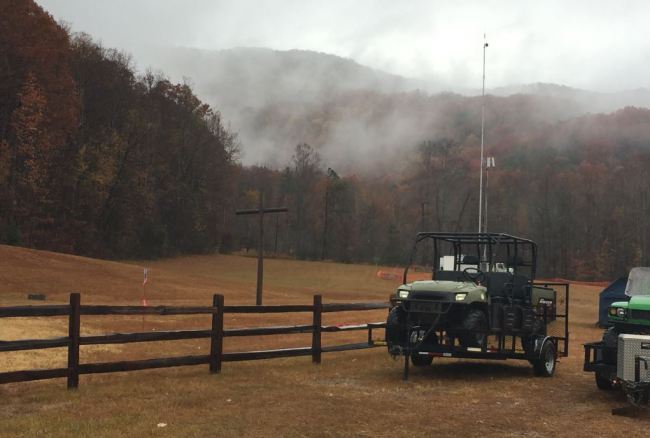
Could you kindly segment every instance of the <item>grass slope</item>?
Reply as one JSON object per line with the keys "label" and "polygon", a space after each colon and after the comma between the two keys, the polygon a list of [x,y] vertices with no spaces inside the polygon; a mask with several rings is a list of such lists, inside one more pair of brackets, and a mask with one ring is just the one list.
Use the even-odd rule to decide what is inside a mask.
{"label": "grass slope", "polygon": [[[82,376],[78,391],[67,391],[63,380],[0,385],[0,436],[181,436],[185,437],[286,436],[401,436],[588,437],[612,435],[647,436],[647,417],[634,419],[610,416],[610,408],[625,404],[621,394],[597,391],[591,374],[583,373],[581,343],[597,339],[601,332],[595,326],[598,288],[577,286],[572,289],[571,356],[560,363],[554,379],[535,379],[528,363],[439,360],[430,368],[413,370],[410,382],[401,382],[401,362],[394,362],[382,348],[364,351],[324,354],[322,365],[312,365],[309,358],[277,359],[257,362],[225,363],[221,375],[210,375],[204,366],[88,376]],[[0,305],[35,304],[24,299],[28,292],[47,293],[49,303],[65,303],[69,290],[81,291],[83,303],[139,304],[143,262],[118,263],[19,248],[0,246]],[[256,259],[233,256],[196,256],[143,263],[150,268],[148,297],[152,304],[208,304],[214,291],[225,294],[227,303],[249,304],[254,301]],[[266,266],[265,303],[310,303],[314,293],[323,293],[325,301],[384,300],[396,284],[375,278],[376,267],[268,259]],[[201,340],[119,346],[81,347],[81,362],[88,362],[202,353],[209,345]],[[0,340],[66,335],[66,318],[0,319]],[[65,348],[30,352],[0,353],[0,371],[65,365]],[[87,317],[82,320],[82,334],[142,330],[141,317]],[[224,350],[309,345],[309,334],[251,339],[229,338]],[[308,322],[309,315],[237,315],[226,320],[227,328]],[[145,330],[208,328],[208,317],[146,317]],[[328,314],[325,323],[380,321],[386,312]],[[326,336],[325,345],[363,339],[365,333]]]}

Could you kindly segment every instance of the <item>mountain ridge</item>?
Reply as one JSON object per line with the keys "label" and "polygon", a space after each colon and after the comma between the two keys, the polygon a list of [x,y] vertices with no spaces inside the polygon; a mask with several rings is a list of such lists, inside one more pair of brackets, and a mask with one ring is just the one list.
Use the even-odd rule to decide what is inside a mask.
{"label": "mountain ridge", "polygon": [[[190,48],[161,49],[155,58],[166,60],[160,67],[175,80],[189,80],[200,97],[221,112],[224,121],[238,133],[242,144],[244,164],[256,164],[280,167],[287,163],[296,144],[306,142],[315,146],[328,161],[343,167],[360,163],[368,153],[372,159],[389,154],[391,159],[407,146],[414,146],[425,139],[444,135],[445,128],[435,121],[448,118],[441,112],[456,111],[463,117],[476,117],[481,93],[474,90],[439,90],[436,83],[401,76],[365,66],[352,59],[310,50],[277,50],[261,47],[240,47],[216,51]],[[650,107],[650,90],[644,89],[610,93],[602,93],[551,83],[533,83],[488,89],[489,103],[505,101],[501,105],[522,106],[521,97],[529,96],[524,106],[531,120],[552,123],[590,113],[609,113],[627,106]]]}

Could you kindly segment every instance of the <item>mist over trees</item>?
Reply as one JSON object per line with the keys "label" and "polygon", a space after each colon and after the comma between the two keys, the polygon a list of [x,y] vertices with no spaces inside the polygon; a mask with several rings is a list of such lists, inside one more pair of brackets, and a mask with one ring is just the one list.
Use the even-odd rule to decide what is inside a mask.
{"label": "mist over trees", "polygon": [[[488,203],[488,231],[509,233],[531,238],[539,244],[540,275],[587,279],[608,279],[624,274],[630,267],[650,264],[650,225],[645,219],[650,213],[648,198],[650,186],[650,110],[628,107],[607,115],[588,115],[564,121],[539,121],[539,114],[528,116],[510,107],[514,101],[505,99],[491,101],[493,115],[508,114],[488,129],[489,146],[486,155],[496,157],[497,167],[489,171]],[[239,180],[250,190],[261,187],[273,191],[275,202],[288,205],[291,213],[278,226],[281,243],[279,252],[302,258],[319,259],[326,241],[325,258],[342,261],[368,262],[399,265],[404,262],[415,233],[420,230],[473,232],[478,229],[479,143],[475,121],[463,111],[449,111],[448,132],[450,136],[434,136],[410,148],[399,159],[386,164],[385,172],[329,176],[325,164],[309,167],[309,183],[294,183],[295,167],[289,166],[283,171],[256,167],[242,169]],[[299,145],[294,157],[307,150],[316,155],[317,149]],[[262,168],[268,179],[261,185],[257,176]],[[267,236],[266,249],[274,248],[273,235]],[[328,194],[327,221],[325,226],[325,198]]]}
{"label": "mist over trees", "polygon": [[[236,208],[256,208],[262,191],[266,207],[288,206],[289,213],[266,216],[266,251],[288,257],[397,265],[403,263],[416,231],[476,231],[478,224],[480,98],[404,91],[351,90],[293,104],[276,100],[247,113],[244,118],[258,137],[283,144],[283,152],[272,166],[243,166],[238,160],[240,142],[218,110],[204,103],[188,83],[176,84],[157,73],[137,74],[128,55],[102,46],[86,34],[71,34],[31,1],[7,1],[0,5],[0,242],[86,255],[116,258],[169,256],[180,253],[255,251],[258,221],[233,215]],[[650,126],[650,109],[629,107],[607,114],[583,114],[580,105],[565,97],[518,94],[504,97],[488,96],[486,108],[486,156],[495,156],[497,167],[489,172],[487,230],[529,237],[539,243],[541,275],[584,279],[616,277],[632,266],[650,264]],[[236,85],[228,98],[237,98]]]}

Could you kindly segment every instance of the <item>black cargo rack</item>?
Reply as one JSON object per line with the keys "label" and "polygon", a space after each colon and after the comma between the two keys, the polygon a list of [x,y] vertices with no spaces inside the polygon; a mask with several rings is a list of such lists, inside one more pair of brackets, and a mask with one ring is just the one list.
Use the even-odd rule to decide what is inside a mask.
{"label": "black cargo rack", "polygon": [[527,267],[527,275],[532,282],[535,278],[536,272],[537,244],[531,240],[504,233],[472,233],[418,232],[416,236],[410,255],[409,260],[403,275],[403,282],[406,283],[409,269],[413,262],[419,243],[428,239],[433,241],[433,275],[439,268],[439,243],[444,242],[452,246],[456,265],[460,263],[460,257],[464,250],[472,249],[478,259],[479,263],[486,262],[489,266],[493,266],[493,250],[497,250],[502,247],[506,249],[507,253],[506,259],[514,261],[510,267],[513,273],[517,273],[519,267]]}

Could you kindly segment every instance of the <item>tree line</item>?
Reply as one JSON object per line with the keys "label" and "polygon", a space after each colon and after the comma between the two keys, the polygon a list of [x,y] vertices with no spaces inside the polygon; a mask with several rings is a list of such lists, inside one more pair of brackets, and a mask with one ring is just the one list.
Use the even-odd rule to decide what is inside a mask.
{"label": "tree line", "polygon": [[[489,232],[504,232],[532,239],[539,244],[539,275],[581,279],[609,279],[626,274],[630,267],[650,264],[650,177],[650,110],[628,107],[607,115],[589,115],[561,122],[509,126],[507,121],[488,130],[486,156],[494,156],[497,164],[484,179],[487,210],[483,219]],[[243,168],[239,176],[239,204],[255,206],[256,189],[263,187],[277,204],[287,205],[290,210],[285,219],[269,219],[268,226],[277,230],[267,235],[266,248],[300,258],[399,265],[404,263],[410,250],[415,233],[419,231],[452,231],[475,232],[478,228],[480,144],[472,130],[458,130],[448,137],[433,136],[410,149],[401,162],[392,163],[391,172],[340,176],[322,163],[317,149],[305,144],[298,146],[290,163],[282,171],[256,167]],[[256,222],[234,223],[233,233],[241,242],[236,248],[254,246]]]}
{"label": "tree line", "polygon": [[217,246],[221,237],[225,200],[230,199],[235,172],[236,137],[224,128],[219,114],[197,98],[188,85],[171,83],[162,76],[149,73],[137,77],[128,56],[115,50],[104,48],[85,34],[71,35],[31,0],[2,2],[0,26],[0,215],[0,237],[3,242],[105,257],[147,257],[169,255],[180,252],[205,251]]}
{"label": "tree line", "polygon": [[[262,191],[267,206],[287,206],[290,212],[266,217],[266,250],[279,256],[394,265],[403,264],[416,231],[477,231],[479,154],[478,100],[451,95],[431,96],[399,94],[400,107],[426,114],[434,106],[439,116],[423,130],[422,139],[405,146],[371,171],[338,171],[326,162],[309,135],[292,148],[292,156],[281,169],[239,164],[237,135],[225,128],[219,112],[201,101],[188,84],[173,84],[161,74],[137,74],[128,55],[102,46],[87,35],[70,33],[32,1],[9,0],[0,9],[0,242],[105,258],[160,257],[186,253],[254,251],[257,246],[257,221],[233,215],[236,208],[256,208]],[[487,230],[529,237],[538,242],[541,275],[585,279],[610,278],[623,274],[630,266],[650,264],[650,201],[650,109],[626,108],[611,114],[591,114],[566,119],[557,116],[558,101],[538,112],[539,99],[520,95],[507,98],[488,97],[486,119],[487,156],[495,156],[497,167],[489,171]],[[319,124],[341,117],[347,99],[360,106],[387,98],[365,93],[360,101],[353,93],[319,114]]]}

